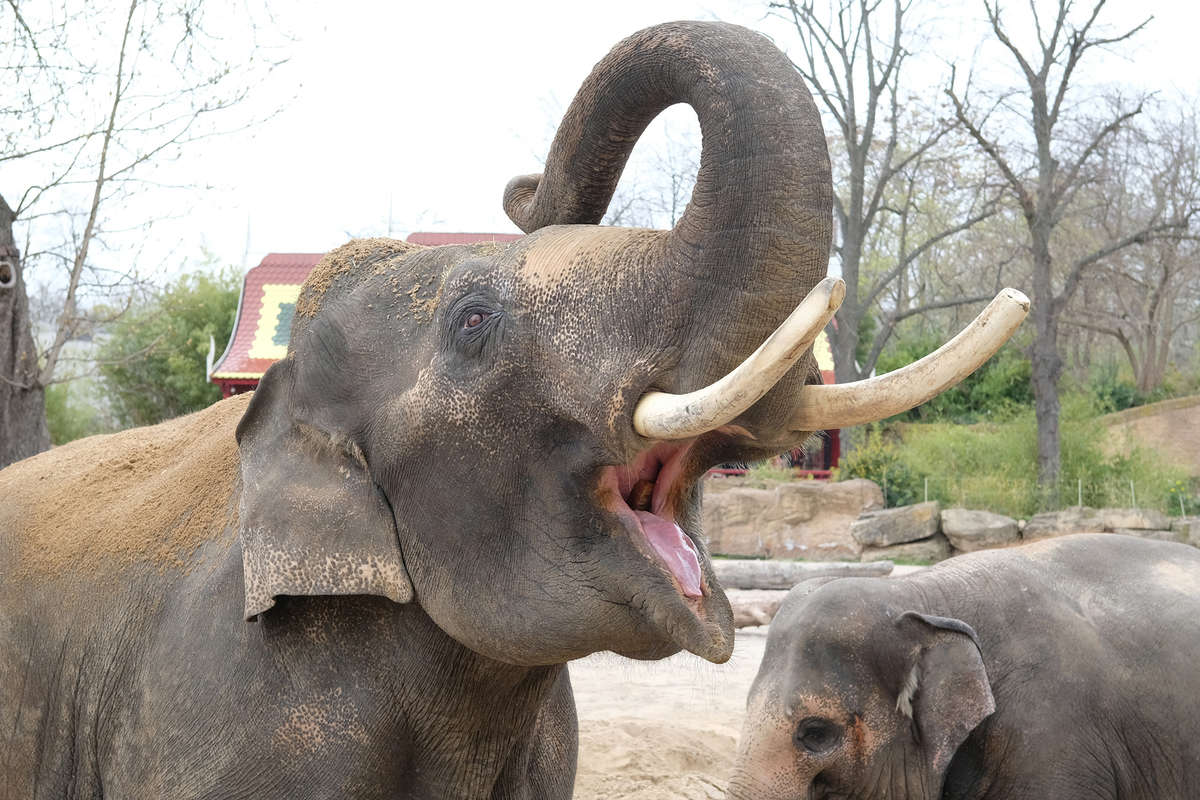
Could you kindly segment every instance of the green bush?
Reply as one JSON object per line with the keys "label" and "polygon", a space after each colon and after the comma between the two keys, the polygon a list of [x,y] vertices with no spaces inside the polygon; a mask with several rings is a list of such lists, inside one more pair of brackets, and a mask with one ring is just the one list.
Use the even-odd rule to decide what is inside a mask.
{"label": "green bush", "polygon": [[884,492],[886,506],[890,507],[912,504],[923,499],[923,475],[903,460],[900,447],[889,441],[878,427],[872,426],[861,443],[841,459],[836,471],[836,480],[847,480],[853,478],[866,478],[878,484]]}
{"label": "green bush", "polygon": [[85,399],[86,389],[90,387],[90,382],[80,380],[54,384],[45,389],[45,401],[46,415],[52,444],[57,446],[83,437],[115,430],[114,422],[100,409]]}
{"label": "green bush", "polygon": [[111,335],[100,351],[100,370],[113,415],[123,427],[151,424],[203,408],[220,399],[220,389],[206,380],[205,365],[211,335],[219,347],[229,340],[241,283],[230,271],[216,274],[198,273],[186,275],[149,300],[130,309],[112,326]]}
{"label": "green bush", "polygon": [[1120,369],[1113,361],[1098,366],[1092,373],[1088,389],[1095,399],[1098,410],[1102,413],[1111,413],[1143,404],[1144,400],[1140,397],[1136,386],[1132,380],[1122,375]]}

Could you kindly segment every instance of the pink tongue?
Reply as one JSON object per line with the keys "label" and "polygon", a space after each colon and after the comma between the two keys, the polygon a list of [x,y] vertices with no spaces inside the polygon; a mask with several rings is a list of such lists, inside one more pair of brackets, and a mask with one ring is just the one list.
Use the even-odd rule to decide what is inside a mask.
{"label": "pink tongue", "polygon": [[663,518],[646,511],[634,511],[641,522],[646,535],[653,549],[679,583],[685,596],[692,597],[702,597],[700,585],[700,568],[695,547],[679,527]]}

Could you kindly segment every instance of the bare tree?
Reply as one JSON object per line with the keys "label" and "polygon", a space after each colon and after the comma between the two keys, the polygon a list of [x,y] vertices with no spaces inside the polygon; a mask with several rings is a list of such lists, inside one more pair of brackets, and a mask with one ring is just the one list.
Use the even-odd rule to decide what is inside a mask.
{"label": "bare tree", "polygon": [[[1045,25],[1036,3],[1030,5],[1036,44],[1024,50],[1016,43],[1004,23],[998,3],[983,0],[991,32],[1015,61],[1025,82],[1019,91],[999,92],[987,112],[980,112],[969,102],[970,80],[961,92],[952,76],[946,92],[954,107],[956,117],[999,170],[1025,221],[1032,264],[1032,294],[1035,337],[1032,349],[1032,379],[1038,428],[1038,479],[1045,492],[1052,491],[1060,475],[1059,382],[1063,369],[1058,340],[1061,320],[1086,270],[1130,246],[1164,235],[1179,235],[1188,221],[1160,213],[1061,263],[1056,259],[1056,234],[1082,189],[1095,179],[1090,168],[1105,143],[1143,110],[1145,98],[1121,105],[1100,116],[1095,113],[1095,104],[1081,105],[1070,91],[1080,63],[1089,53],[1127,40],[1143,28],[1149,20],[1118,35],[1104,36],[1095,27],[1105,0],[1098,0],[1085,15],[1075,15],[1072,0],[1058,0],[1053,21]],[[1028,111],[1018,111],[1013,101],[1019,96]]]}
{"label": "bare tree", "polygon": [[[1190,231],[1184,236],[1157,237],[1142,245],[1125,248],[1100,261],[1087,275],[1086,302],[1073,302],[1064,318],[1068,323],[1112,337],[1128,359],[1137,389],[1145,395],[1155,391],[1165,379],[1175,339],[1200,317],[1200,248],[1196,232]],[[1094,190],[1100,210],[1099,227],[1110,240],[1123,230],[1145,224],[1157,216],[1185,220],[1200,203],[1200,152],[1195,115],[1185,115],[1181,119],[1168,121],[1149,132],[1134,128],[1124,131],[1102,155],[1101,178]]]}
{"label": "bare tree", "polygon": [[[906,24],[912,1],[895,0],[886,8],[881,0],[836,0],[820,11],[813,0],[789,0],[769,4],[793,24],[803,50],[795,66],[813,88],[828,118],[832,120],[840,141],[833,147],[836,183],[835,209],[838,237],[834,248],[846,286],[846,296],[829,331],[838,381],[858,380],[873,369],[874,361],[896,322],[934,308],[976,301],[981,297],[946,297],[929,306],[907,305],[884,313],[884,327],[864,365],[856,362],[860,323],[886,296],[886,291],[937,243],[964,231],[991,215],[992,207],[982,194],[976,194],[958,218],[941,225],[915,224],[922,206],[911,201],[897,208],[888,202],[919,182],[914,178],[956,123],[938,121],[918,127],[904,124],[905,110],[917,106],[904,97],[902,70],[908,53]],[[886,214],[896,215],[892,231],[903,228],[899,249],[889,246],[886,253],[874,252],[875,259],[890,259],[889,265],[875,272],[865,269],[873,233],[882,227]]]}
{"label": "bare tree", "polygon": [[[239,44],[227,42],[206,24],[209,17],[224,13],[238,21],[224,32],[248,39],[255,26],[240,12],[197,0],[131,0],[118,10],[107,4],[80,4],[69,0],[32,7],[10,0],[2,12],[0,104],[9,123],[0,150],[11,183],[0,187],[0,246],[7,242],[14,280],[0,301],[0,312],[7,314],[5,352],[21,352],[20,358],[0,359],[0,466],[48,447],[42,390],[58,377],[66,344],[79,332],[111,319],[112,300],[128,296],[139,280],[134,264],[96,257],[96,250],[117,227],[112,215],[138,190],[153,185],[151,167],[178,155],[186,146],[224,131],[209,119],[238,105],[265,73],[280,63],[262,43],[249,41],[250,55],[232,54]],[[30,364],[29,349],[35,340],[28,315],[28,278],[33,270],[61,293],[62,303],[44,347]],[[15,226],[24,225],[24,258],[16,258]],[[254,121],[245,117],[230,126],[236,130]],[[95,303],[106,301],[109,310],[98,316]]]}
{"label": "bare tree", "polygon": [[698,139],[687,130],[665,124],[659,132],[651,131],[634,153],[604,217],[603,224],[652,228],[672,228],[682,214],[690,198],[699,166],[700,146]]}

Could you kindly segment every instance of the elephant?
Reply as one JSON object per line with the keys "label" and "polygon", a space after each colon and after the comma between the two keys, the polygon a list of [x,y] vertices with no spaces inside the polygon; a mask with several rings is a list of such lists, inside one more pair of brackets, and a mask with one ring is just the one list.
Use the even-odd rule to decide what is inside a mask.
{"label": "elephant", "polygon": [[1200,551],[1183,544],[1112,534],[1077,534],[1004,549],[964,554],[902,578],[811,579],[791,589],[771,626],[760,668],[752,686],[733,779],[726,797],[739,799],[908,798],[915,800],[1034,800],[1183,800],[1200,797],[1200,721],[1194,706],[1200,691]]}
{"label": "elephant", "polygon": [[[977,366],[1007,338],[1029,305],[1018,293],[1005,294],[936,358],[857,385],[821,387],[810,345],[840,303],[842,284],[826,277],[832,226],[831,168],[815,102],[787,58],[760,35],[726,23],[678,22],[645,29],[618,44],[585,80],[556,134],[542,174],[516,177],[504,190],[503,207],[526,235],[510,243],[425,248],[386,239],[355,240],[329,253],[309,276],[296,303],[287,354],[266,371],[256,391],[157,426],[77,441],[0,471],[0,797],[181,798],[559,798],[572,795],[577,733],[567,662],[600,650],[654,660],[684,649],[716,663],[730,657],[734,621],[698,528],[701,476],[717,462],[764,457],[803,443],[811,432],[910,408]],[[657,112],[680,101],[695,108],[705,138],[695,191],[676,227],[665,231],[599,226],[632,146]]]}

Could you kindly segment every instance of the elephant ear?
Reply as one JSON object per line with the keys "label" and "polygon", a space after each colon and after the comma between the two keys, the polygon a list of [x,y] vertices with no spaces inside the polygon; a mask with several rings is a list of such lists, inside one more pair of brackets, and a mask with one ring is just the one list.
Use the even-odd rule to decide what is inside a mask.
{"label": "elephant ear", "polygon": [[291,400],[293,366],[288,358],[271,366],[262,379],[237,430],[243,488],[239,516],[239,533],[243,556],[246,620],[271,608],[279,595],[379,595],[404,604],[413,598],[413,588],[404,564],[390,504],[371,478],[360,450],[349,439],[340,439],[294,418]]}
{"label": "elephant ear", "polygon": [[926,762],[926,768],[938,790],[933,796],[940,796],[946,771],[957,750],[976,727],[996,710],[977,635],[970,625],[960,620],[907,611],[899,616],[896,623],[908,641],[917,644],[916,655],[903,679],[898,693],[897,710],[914,721]]}

